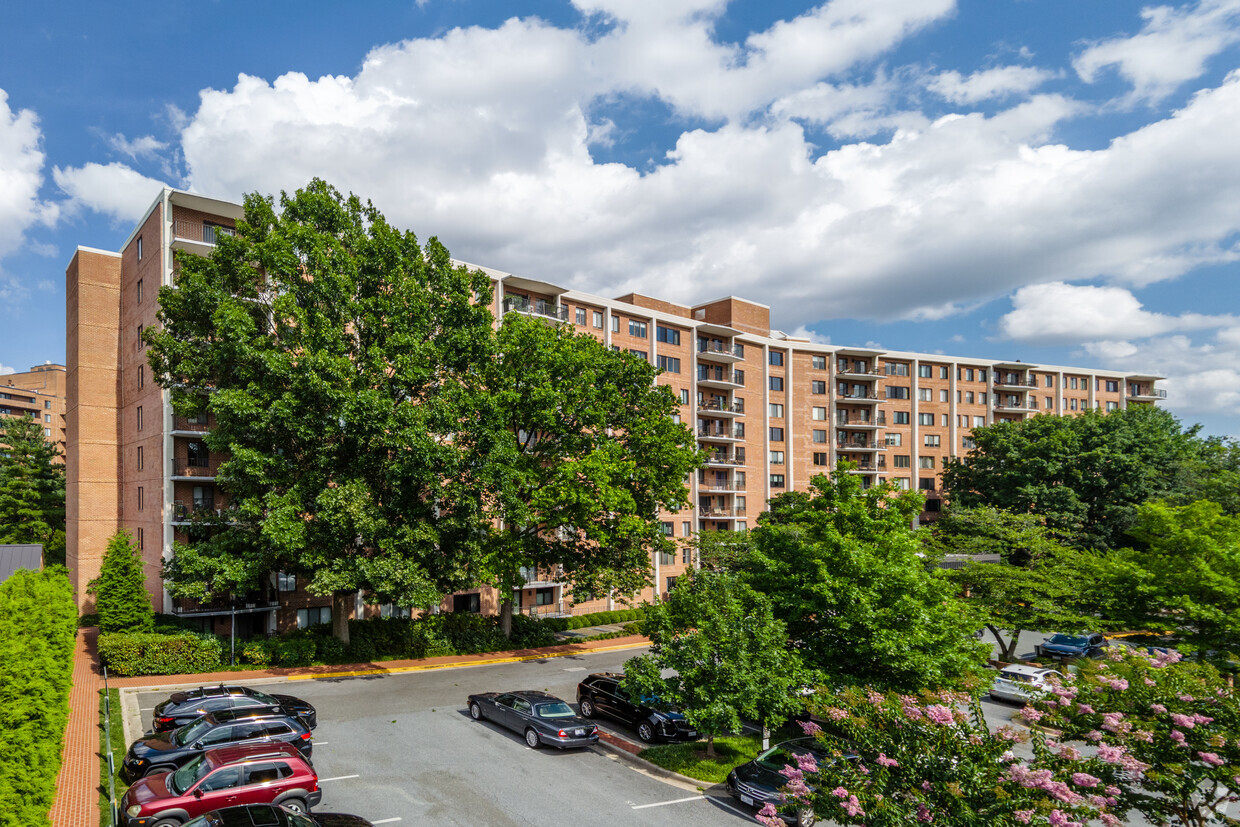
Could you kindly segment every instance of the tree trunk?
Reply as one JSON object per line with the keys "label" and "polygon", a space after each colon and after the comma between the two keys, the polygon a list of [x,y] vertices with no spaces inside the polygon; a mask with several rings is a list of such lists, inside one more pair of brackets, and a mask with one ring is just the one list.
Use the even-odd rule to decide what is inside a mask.
{"label": "tree trunk", "polygon": [[332,635],[346,645],[349,645],[349,627],[348,623],[350,611],[355,599],[355,591],[338,591],[333,593],[332,606]]}
{"label": "tree trunk", "polygon": [[715,758],[716,756],[714,741],[714,734],[708,734],[707,736],[705,757],[710,758]]}
{"label": "tree trunk", "polygon": [[505,637],[510,639],[512,635],[512,629],[514,602],[509,589],[507,599],[501,600],[500,607],[500,627]]}
{"label": "tree trunk", "polygon": [[1010,641],[1005,642],[999,629],[989,624],[985,627],[990,631],[997,643],[999,648],[999,655],[998,659],[1005,662],[1013,662],[1020,632],[1019,630],[1015,630]]}

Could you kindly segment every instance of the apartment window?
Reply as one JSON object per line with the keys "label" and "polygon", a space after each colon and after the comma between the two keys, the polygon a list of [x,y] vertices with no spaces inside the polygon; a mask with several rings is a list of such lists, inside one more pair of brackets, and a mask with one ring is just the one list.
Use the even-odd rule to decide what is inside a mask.
{"label": "apartment window", "polygon": [[812,442],[820,444],[825,444],[827,441],[827,431],[824,429],[814,429],[812,432]]}
{"label": "apartment window", "polygon": [[898,447],[902,445],[902,434],[898,432],[886,432],[884,436],[884,444],[889,447]]}
{"label": "apartment window", "polygon": [[691,521],[682,521],[682,536],[688,537],[691,533]]}
{"label": "apartment window", "polygon": [[782,418],[784,415],[784,406],[781,404],[771,403],[769,406],[769,415],[773,418]]}
{"label": "apartment window", "polygon": [[50,424],[51,422],[51,415],[49,414],[45,414],[44,416],[44,420],[45,424]]}
{"label": "apartment window", "polygon": [[770,451],[770,464],[775,465],[781,465],[785,464],[785,451]]}
{"label": "apartment window", "polygon": [[928,402],[933,401],[932,394],[932,390],[928,388],[918,388],[918,400]]}
{"label": "apartment window", "polygon": [[681,371],[681,360],[678,358],[659,355],[657,358],[658,367],[665,372],[679,374]]}
{"label": "apartment window", "polygon": [[907,468],[911,467],[910,459],[910,455],[896,455],[892,457],[893,461],[893,467],[898,468]]}
{"label": "apartment window", "polygon": [[885,366],[886,375],[899,376],[909,376],[909,366],[905,363],[887,363]]}
{"label": "apartment window", "polygon": [[812,419],[816,421],[826,421],[828,417],[827,407],[812,407]]}
{"label": "apartment window", "polygon": [[140,261],[143,259],[143,237],[139,236],[136,241],[136,246],[137,260]]}
{"label": "apartment window", "polygon": [[1054,378],[1050,375],[1045,375],[1044,378],[1044,385],[1046,388],[1050,388],[1054,387]]}
{"label": "apartment window", "polygon": [[769,389],[772,391],[784,391],[784,377],[772,376],[769,379]]}
{"label": "apartment window", "polygon": [[680,330],[658,326],[656,328],[657,341],[678,346],[681,343]]}
{"label": "apartment window", "polygon": [[611,328],[612,332],[619,332],[620,328],[620,318],[615,315],[611,315]]}
{"label": "apartment window", "polygon": [[935,487],[935,482],[933,476],[928,478],[919,478],[919,490],[932,491]]}
{"label": "apartment window", "polygon": [[137,510],[140,511],[144,510],[144,487],[138,485],[137,490]]}
{"label": "apartment window", "polygon": [[136,427],[140,432],[143,428],[143,406],[137,406],[136,411]]}
{"label": "apartment window", "polygon": [[769,364],[773,366],[784,366],[784,355],[782,351],[773,351],[775,350],[769,352]]}
{"label": "apartment window", "polygon": [[143,300],[143,279],[138,279],[136,285],[136,293],[137,303],[141,303]]}
{"label": "apartment window", "polygon": [[586,323],[586,308],[578,307],[575,312],[575,323],[579,326],[584,326]]}
{"label": "apartment window", "polygon": [[137,337],[138,345],[142,347],[142,336],[144,329],[144,325],[140,324],[137,327]]}
{"label": "apartment window", "polygon": [[1071,389],[1078,389],[1078,381],[1077,377],[1069,377],[1069,385]]}
{"label": "apartment window", "polygon": [[947,414],[942,414],[940,418],[941,420],[941,426],[945,428],[949,426],[949,419]]}
{"label": "apartment window", "polygon": [[647,327],[646,322],[630,319],[628,325],[629,335],[638,338],[647,338]]}
{"label": "apartment window", "polygon": [[811,383],[811,393],[815,395],[825,395],[827,392],[827,385],[825,381],[813,380]]}
{"label": "apartment window", "polygon": [[826,361],[826,357],[821,355],[815,355],[811,357],[812,369],[825,370],[827,366]]}
{"label": "apartment window", "polygon": [[733,430],[734,435],[736,438],[743,439],[745,434],[745,426],[743,422],[739,422],[734,425]]}
{"label": "apartment window", "polygon": [[910,399],[909,388],[904,386],[892,386],[888,385],[884,387],[886,399]]}
{"label": "apartment window", "polygon": [[928,434],[924,436],[924,446],[929,447],[940,447],[941,441],[941,436]]}
{"label": "apartment window", "polygon": [[967,404],[974,404],[975,398],[975,394],[971,391],[967,391],[964,395],[966,405]]}
{"label": "apartment window", "polygon": [[918,376],[921,378],[932,378],[933,367],[929,365],[919,365],[918,370]]}
{"label": "apartment window", "polygon": [[1078,403],[1076,398],[1070,399],[1070,409],[1076,412]]}
{"label": "apartment window", "polygon": [[815,466],[827,466],[829,463],[829,454],[825,452],[814,452],[812,456],[812,461]]}
{"label": "apartment window", "polygon": [[628,351],[632,354],[639,357],[644,361],[648,361],[648,352],[643,350],[631,348]]}
{"label": "apartment window", "polygon": [[453,613],[467,613],[478,614],[481,610],[479,593],[475,593],[468,594],[459,594],[453,596]]}
{"label": "apartment window", "polygon": [[192,504],[194,509],[205,509],[209,510],[214,508],[214,490],[212,486],[194,486],[192,489]]}
{"label": "apartment window", "polygon": [[1045,410],[1053,410],[1053,397],[1047,396],[1044,399],[1044,406]]}
{"label": "apartment window", "polygon": [[949,379],[949,370],[947,366],[939,366],[939,378],[943,380]]}
{"label": "apartment window", "polygon": [[661,522],[661,528],[663,535],[669,537],[674,536],[674,522]]}
{"label": "apartment window", "polygon": [[923,413],[918,415],[918,424],[921,426],[934,426],[934,415]]}
{"label": "apartment window", "polygon": [[205,442],[194,441],[187,443],[187,465],[190,467],[199,467],[204,468],[209,466],[209,452]]}
{"label": "apartment window", "polygon": [[784,441],[784,429],[779,427],[772,427],[769,429],[770,433],[770,441],[781,442],[779,441]]}
{"label": "apartment window", "polygon": [[988,394],[984,392],[981,392],[977,394],[978,403],[983,405],[987,404],[988,400]]}
{"label": "apartment window", "polygon": [[741,370],[734,370],[733,373],[733,379],[734,383],[740,385],[744,385],[744,372]]}
{"label": "apartment window", "polygon": [[892,413],[892,422],[896,425],[907,425],[910,421],[910,413],[906,411],[896,411]]}
{"label": "apartment window", "polygon": [[49,409],[51,408],[51,404],[50,400],[45,400],[45,409]]}
{"label": "apartment window", "polygon": [[140,550],[144,550],[144,529],[140,527],[137,529],[138,533],[138,544]]}
{"label": "apartment window", "polygon": [[987,371],[984,369],[978,369],[978,381],[984,382],[987,381]]}
{"label": "apartment window", "polygon": [[672,414],[672,421],[676,424],[681,424],[681,418],[680,414]]}
{"label": "apartment window", "polygon": [[144,452],[142,446],[138,446],[136,450],[136,462],[138,470],[143,470],[144,466]]}
{"label": "apartment window", "polygon": [[280,592],[291,592],[296,591],[296,575],[282,572],[277,572],[277,590]]}
{"label": "apartment window", "polygon": [[592,312],[592,317],[593,327],[597,329],[603,329],[603,313],[596,310]]}
{"label": "apartment window", "polygon": [[785,474],[770,474],[770,488],[785,488]]}
{"label": "apartment window", "polygon": [[1111,401],[1106,402],[1106,411],[1110,412],[1113,411],[1118,410],[1119,406],[1117,402]]}
{"label": "apartment window", "polygon": [[920,469],[935,469],[935,458],[932,456],[923,456],[918,459]]}
{"label": "apartment window", "polygon": [[894,478],[889,482],[898,490],[908,490],[910,486],[910,482],[908,478]]}
{"label": "apartment window", "polygon": [[940,389],[939,396],[939,401],[942,403],[946,403],[949,401],[948,390],[946,389]]}
{"label": "apartment window", "polygon": [[974,369],[965,369],[965,377],[966,381],[974,381]]}
{"label": "apartment window", "polygon": [[962,436],[961,440],[962,448],[965,450],[972,450],[976,448],[976,442],[974,438],[970,436]]}
{"label": "apartment window", "polygon": [[984,427],[985,423],[985,416],[973,416],[973,427],[975,428]]}
{"label": "apartment window", "polygon": [[[319,625],[327,625],[331,623],[331,606],[324,607],[315,607],[297,610],[297,628],[303,629]],[[478,595],[472,595],[476,598]]]}
{"label": "apartment window", "polygon": [[680,400],[681,404],[685,405],[689,404],[690,398],[688,389],[680,389]]}
{"label": "apartment window", "polygon": [[1115,393],[1119,391],[1119,384],[1117,380],[1106,380],[1106,391],[1111,393]]}

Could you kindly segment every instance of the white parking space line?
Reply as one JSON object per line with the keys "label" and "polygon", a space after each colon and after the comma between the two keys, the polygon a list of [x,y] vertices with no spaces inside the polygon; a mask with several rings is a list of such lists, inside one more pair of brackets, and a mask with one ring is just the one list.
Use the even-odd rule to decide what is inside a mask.
{"label": "white parking space line", "polygon": [[139,708],[140,713],[141,712],[152,711],[154,710],[153,706],[152,708]]}
{"label": "white parking space line", "polygon": [[706,796],[698,795],[674,800],[638,805],[632,805],[631,809],[636,810],[663,806],[700,800],[704,800]]}
{"label": "white parking space line", "polygon": [[313,742],[315,747],[320,747],[329,745],[329,742],[322,741],[324,742]]}
{"label": "white parking space line", "polygon": [[359,774],[351,774],[353,775],[337,776],[339,777],[321,778],[317,780],[321,783],[339,780],[353,779],[354,778],[360,777]]}
{"label": "white parking space line", "polygon": [[570,668],[565,668],[561,671],[570,672],[574,672],[587,671],[586,667],[568,667]]}
{"label": "white parking space line", "polygon": [[717,805],[744,817],[748,819],[753,817],[753,813],[747,813],[728,803],[716,796],[705,796],[711,803]]}
{"label": "white parking space line", "polygon": [[403,819],[400,817],[395,817],[391,818],[377,820],[374,820],[370,822],[373,825],[392,823],[401,821]]}

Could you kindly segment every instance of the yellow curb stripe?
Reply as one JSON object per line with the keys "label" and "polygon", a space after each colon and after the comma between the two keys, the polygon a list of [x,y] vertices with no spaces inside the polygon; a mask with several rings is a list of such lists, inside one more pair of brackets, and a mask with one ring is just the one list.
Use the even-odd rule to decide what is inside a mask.
{"label": "yellow curb stripe", "polygon": [[568,656],[639,648],[649,645],[647,642],[622,645],[544,654],[472,661],[464,661],[436,664],[415,665],[400,667],[294,675],[286,676],[289,681],[390,674],[436,670],[471,666],[490,665],[548,659]]}

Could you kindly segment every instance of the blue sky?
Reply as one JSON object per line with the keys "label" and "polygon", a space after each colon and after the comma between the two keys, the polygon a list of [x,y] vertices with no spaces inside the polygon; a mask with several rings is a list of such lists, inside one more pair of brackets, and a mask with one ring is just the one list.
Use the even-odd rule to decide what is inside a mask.
{"label": "blue sky", "polygon": [[163,183],[226,199],[296,188],[315,175],[370,198],[396,223],[442,239],[456,257],[608,295],[636,290],[689,303],[732,293],[772,305],[775,326],[830,342],[1161,373],[1176,415],[1219,435],[1240,435],[1240,71],[1240,0],[1208,0],[1163,6],[1072,0],[833,0],[824,4],[709,0],[443,1],[333,4],[209,2],[186,6],[166,2],[17,4],[0,30],[0,372],[64,358],[64,268],[77,244],[116,250]]}

